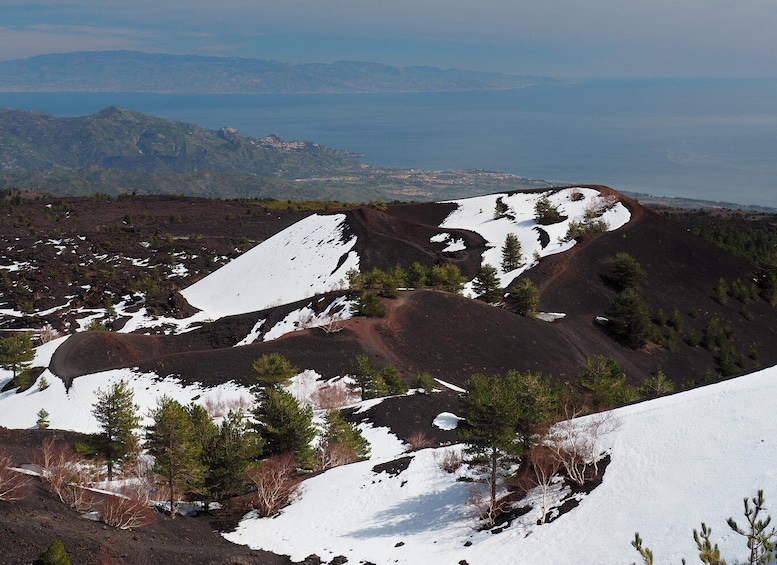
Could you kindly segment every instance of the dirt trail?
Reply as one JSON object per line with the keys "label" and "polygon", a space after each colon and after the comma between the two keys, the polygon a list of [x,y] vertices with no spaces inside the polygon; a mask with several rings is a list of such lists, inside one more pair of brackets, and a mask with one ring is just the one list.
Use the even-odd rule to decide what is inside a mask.
{"label": "dirt trail", "polygon": [[398,322],[398,312],[408,303],[408,292],[404,291],[399,293],[398,297],[393,299],[382,299],[382,303],[386,309],[386,315],[382,318],[355,317],[347,322],[347,326],[357,337],[362,347],[368,351],[371,356],[377,356],[396,366],[402,365],[403,361],[397,353],[396,347],[392,347],[402,336],[401,326]]}

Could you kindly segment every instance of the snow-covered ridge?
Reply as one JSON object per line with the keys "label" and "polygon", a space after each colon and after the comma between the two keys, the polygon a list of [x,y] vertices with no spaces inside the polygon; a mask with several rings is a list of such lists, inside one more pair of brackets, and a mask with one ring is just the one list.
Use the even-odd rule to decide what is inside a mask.
{"label": "snow-covered ridge", "polygon": [[[454,201],[458,206],[439,227],[465,229],[478,233],[487,241],[490,248],[483,255],[483,264],[490,264],[498,269],[502,285],[506,286],[516,277],[533,265],[535,255],[542,257],[567,250],[576,244],[574,240],[564,241],[571,222],[582,222],[589,214],[606,222],[608,231],[616,230],[626,224],[631,216],[627,208],[619,202],[614,203],[595,189],[574,187],[557,191],[537,193],[494,194]],[[501,270],[501,248],[509,233],[514,233],[520,242],[525,265],[508,273]],[[555,224],[540,226],[536,221],[535,204],[544,196],[553,204],[566,219]],[[496,203],[499,199],[509,209],[503,217],[495,218]],[[545,231],[549,239],[547,245],[543,247],[539,230]]]}
{"label": "snow-covered ridge", "polygon": [[326,215],[314,214],[303,219],[258,245],[205,278],[181,292],[188,302],[206,313],[212,318],[257,311],[278,305],[297,301],[341,287],[344,283],[348,270],[359,267],[359,257],[353,249],[356,242],[355,235],[344,242],[343,236],[346,219],[344,214]]}

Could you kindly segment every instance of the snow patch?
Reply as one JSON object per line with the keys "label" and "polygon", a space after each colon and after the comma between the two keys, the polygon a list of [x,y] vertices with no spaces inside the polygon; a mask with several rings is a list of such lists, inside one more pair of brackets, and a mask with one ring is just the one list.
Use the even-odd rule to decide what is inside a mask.
{"label": "snow patch", "polygon": [[437,415],[433,421],[433,425],[437,427],[442,430],[452,430],[457,428],[459,423],[463,419],[450,412],[444,412]]}

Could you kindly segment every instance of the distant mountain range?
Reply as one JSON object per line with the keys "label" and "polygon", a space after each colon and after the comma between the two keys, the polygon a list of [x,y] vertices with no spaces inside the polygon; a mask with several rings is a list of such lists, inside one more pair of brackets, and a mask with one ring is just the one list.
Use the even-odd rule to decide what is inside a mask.
{"label": "distant mountain range", "polygon": [[525,76],[447,69],[424,66],[399,67],[367,62],[340,61],[330,64],[292,64],[262,59],[155,54],[129,51],[104,51],[52,54],[0,62],[0,92],[138,92],[224,94],[237,93],[321,93],[461,91],[506,89],[556,82],[548,77]]}

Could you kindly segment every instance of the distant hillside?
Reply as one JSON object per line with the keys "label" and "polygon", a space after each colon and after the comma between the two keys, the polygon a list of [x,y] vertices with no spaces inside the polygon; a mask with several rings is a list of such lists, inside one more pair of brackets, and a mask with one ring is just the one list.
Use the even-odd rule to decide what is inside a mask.
{"label": "distant hillside", "polygon": [[227,170],[258,176],[283,176],[290,178],[313,171],[345,171],[357,168],[356,164],[348,159],[349,154],[332,150],[312,143],[286,143],[275,136],[261,139],[243,137],[236,130],[225,128],[219,131],[206,130],[195,125],[158,118],[112,106],[88,117],[57,117],[49,114],[0,108],[0,171],[12,173],[32,170],[101,168],[161,173],[180,173]]}
{"label": "distant hillside", "polygon": [[303,141],[286,141],[274,135],[261,138],[244,137],[235,129],[208,130],[195,125],[155,117],[113,106],[92,115],[80,117],[58,117],[44,113],[0,108],[0,188],[26,188],[70,196],[87,195],[99,192],[115,195],[126,193],[149,194],[184,194],[194,196],[341,200],[346,201],[428,199],[439,197],[443,190],[448,198],[470,193],[473,189],[490,191],[545,187],[549,184],[507,174],[472,171],[430,173],[364,165],[354,160],[354,154]]}
{"label": "distant hillside", "polygon": [[40,91],[61,92],[144,92],[225,94],[230,93],[311,93],[459,91],[518,88],[532,84],[554,82],[550,78],[422,67],[398,67],[366,62],[341,61],[330,64],[293,64],[257,59],[154,54],[126,51],[106,51],[53,54],[0,62],[0,90],[7,92]]}

